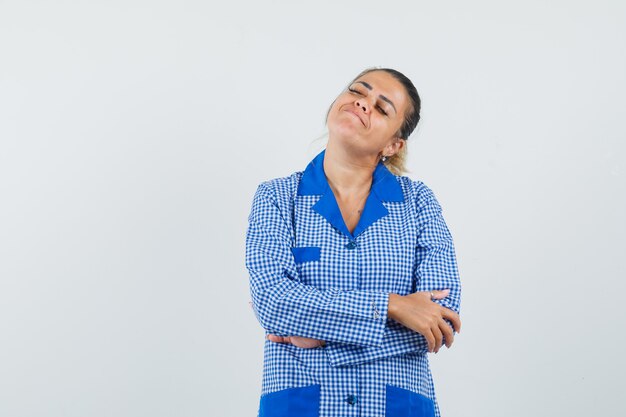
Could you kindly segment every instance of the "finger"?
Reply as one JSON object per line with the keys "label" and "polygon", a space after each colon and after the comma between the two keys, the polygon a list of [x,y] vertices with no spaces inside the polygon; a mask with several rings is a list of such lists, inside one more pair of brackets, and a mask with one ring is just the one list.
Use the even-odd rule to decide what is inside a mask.
{"label": "finger", "polygon": [[275,335],[269,335],[268,334],[267,339],[275,343],[289,343],[288,337],[279,336]]}
{"label": "finger", "polygon": [[443,319],[440,321],[440,325],[439,327],[442,332],[444,337],[444,341],[447,348],[450,348],[454,340],[454,333],[451,326],[444,320]]}
{"label": "finger", "polygon": [[292,336],[291,339],[292,344],[296,345],[298,347],[308,349],[316,347],[319,344],[319,340],[311,338],[304,337],[298,336]]}
{"label": "finger", "polygon": [[441,347],[443,340],[443,335],[438,325],[435,325],[431,330],[435,338],[435,341],[434,352],[437,353]]}
{"label": "finger", "polygon": [[433,290],[431,291],[432,295],[431,299],[437,299],[437,300],[445,298],[449,295],[450,291],[449,289],[445,289],[443,290]]}
{"label": "finger", "polygon": [[460,334],[461,326],[461,321],[459,316],[457,313],[450,309],[443,307],[442,313],[442,317],[449,319],[453,326],[455,331]]}
{"label": "finger", "polygon": [[426,339],[428,346],[428,352],[433,352],[434,348],[436,342],[435,337],[431,330],[426,330],[423,335]]}

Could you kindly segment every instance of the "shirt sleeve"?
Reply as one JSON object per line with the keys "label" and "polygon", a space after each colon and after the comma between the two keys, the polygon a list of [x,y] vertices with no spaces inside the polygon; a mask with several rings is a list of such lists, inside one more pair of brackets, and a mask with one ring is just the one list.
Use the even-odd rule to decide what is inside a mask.
{"label": "shirt sleeve", "polygon": [[[460,309],[461,288],[454,247],[451,235],[443,217],[441,207],[429,190],[429,200],[418,208],[418,239],[416,247],[416,265],[414,273],[415,287],[417,292],[450,288],[450,292],[447,298],[435,302],[458,313]],[[332,366],[357,365],[387,357],[416,353],[428,353],[428,344],[424,336],[388,318],[381,346],[373,346],[363,347],[340,343],[330,343],[326,347]]]}
{"label": "shirt sleeve", "polygon": [[263,183],[258,188],[253,200],[246,237],[246,264],[250,278],[250,289],[254,311],[259,322],[268,333],[285,336],[298,336],[362,346],[381,346],[387,318],[388,293],[383,291],[343,290],[336,289],[320,290],[313,286],[300,283],[291,248],[293,233],[290,207],[280,207],[269,183]]}

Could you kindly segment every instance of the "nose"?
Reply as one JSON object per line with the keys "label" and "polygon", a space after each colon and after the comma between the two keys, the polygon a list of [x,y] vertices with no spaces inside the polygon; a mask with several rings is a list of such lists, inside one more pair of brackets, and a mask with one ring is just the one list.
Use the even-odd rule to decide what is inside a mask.
{"label": "nose", "polygon": [[361,99],[356,100],[355,105],[360,108],[363,112],[368,113],[369,109],[369,105],[367,103],[364,99],[360,98]]}

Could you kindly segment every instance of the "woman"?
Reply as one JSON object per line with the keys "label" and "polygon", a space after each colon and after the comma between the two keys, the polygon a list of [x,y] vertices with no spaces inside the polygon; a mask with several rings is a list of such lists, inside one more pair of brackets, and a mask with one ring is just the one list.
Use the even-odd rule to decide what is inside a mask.
{"label": "woman", "polygon": [[254,197],[246,240],[246,259],[254,310],[267,335],[259,416],[325,417],[440,416],[426,353],[452,346],[455,331],[459,331],[460,286],[453,243],[438,203],[430,189],[421,182],[401,176],[407,139],[418,123],[421,104],[419,96],[411,81],[398,71],[386,69],[365,69],[334,101],[327,114],[328,146],[301,172],[262,183]]}

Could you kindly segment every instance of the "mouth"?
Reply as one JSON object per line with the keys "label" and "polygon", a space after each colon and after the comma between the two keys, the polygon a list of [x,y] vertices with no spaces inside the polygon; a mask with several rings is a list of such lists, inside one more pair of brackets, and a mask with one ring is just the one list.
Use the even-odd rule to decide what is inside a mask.
{"label": "mouth", "polygon": [[359,119],[364,127],[366,127],[366,124],[362,117],[356,112],[351,109],[344,110],[352,114]]}

